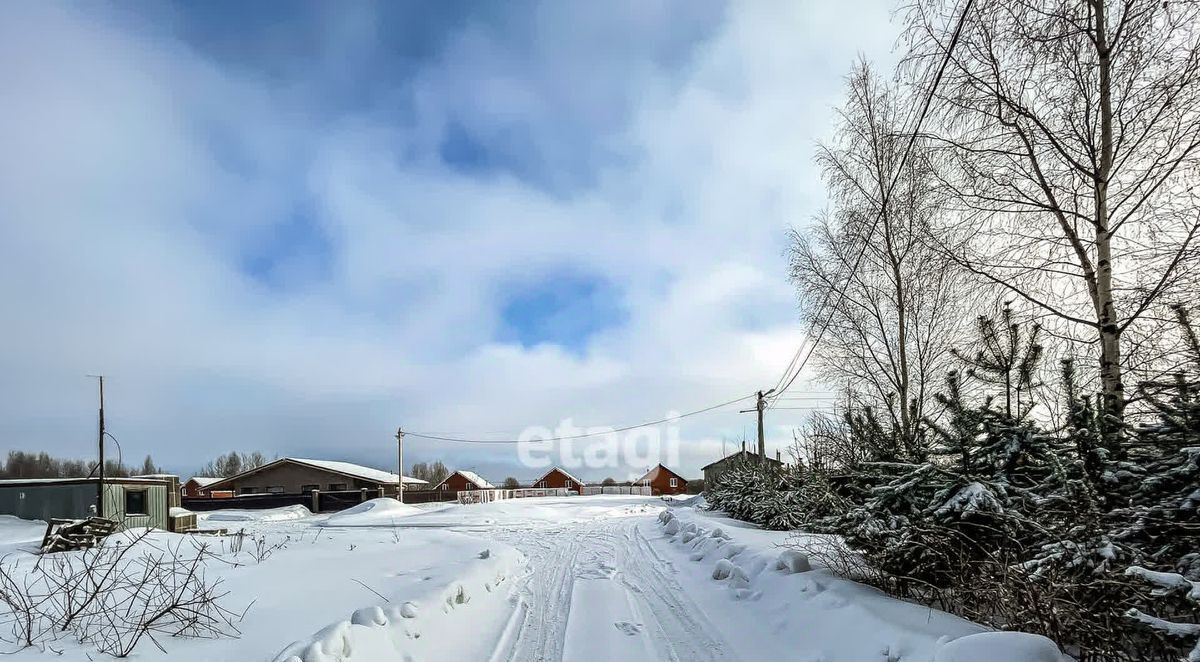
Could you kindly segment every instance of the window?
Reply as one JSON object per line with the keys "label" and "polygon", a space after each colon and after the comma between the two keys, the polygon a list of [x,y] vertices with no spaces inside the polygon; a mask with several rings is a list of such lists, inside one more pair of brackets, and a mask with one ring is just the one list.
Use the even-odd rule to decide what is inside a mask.
{"label": "window", "polygon": [[282,486],[268,486],[266,489],[267,493],[272,494],[284,494],[286,489]]}
{"label": "window", "polygon": [[147,507],[147,490],[135,490],[125,489],[125,506],[124,511],[126,515],[144,515],[148,514]]}
{"label": "window", "polygon": [[677,487],[677,478],[673,477],[671,477],[669,481],[669,485],[672,489],[673,488]]}
{"label": "window", "polygon": [[239,494],[246,495],[254,494],[258,493],[258,487],[242,487],[238,489]]}
{"label": "window", "polygon": [[319,490],[319,484],[306,484],[301,486],[301,492],[306,494],[315,491]]}
{"label": "window", "polygon": [[329,491],[343,491],[347,489],[347,483],[330,483],[328,486]]}

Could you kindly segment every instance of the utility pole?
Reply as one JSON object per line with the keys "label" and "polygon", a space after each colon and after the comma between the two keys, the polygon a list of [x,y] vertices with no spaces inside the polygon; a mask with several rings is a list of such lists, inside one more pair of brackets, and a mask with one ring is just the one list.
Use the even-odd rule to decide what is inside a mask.
{"label": "utility pole", "polygon": [[398,428],[396,435],[398,455],[398,490],[397,497],[400,503],[404,502],[403,487],[403,469],[404,465],[403,458],[403,441],[404,433],[402,428]]}
{"label": "utility pole", "polygon": [[756,407],[752,410],[742,410],[742,413],[757,412],[758,436],[758,452],[760,465],[765,466],[766,462],[765,447],[764,413],[766,405],[766,397],[776,390],[773,388],[765,392],[761,390],[757,391]]}
{"label": "utility pole", "polygon": [[99,392],[98,441],[98,456],[99,460],[98,469],[97,498],[96,513],[98,517],[104,517],[104,506],[103,502],[104,492],[105,465],[104,444],[105,429],[104,406],[104,379],[103,375],[98,375]]}

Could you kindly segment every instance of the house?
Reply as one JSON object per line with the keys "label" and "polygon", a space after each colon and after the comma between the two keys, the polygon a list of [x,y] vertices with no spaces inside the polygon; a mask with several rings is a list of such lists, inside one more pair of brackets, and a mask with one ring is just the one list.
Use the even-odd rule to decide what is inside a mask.
{"label": "house", "polygon": [[559,467],[554,467],[533,482],[533,488],[564,488],[569,490],[580,491],[585,483]]}
{"label": "house", "polygon": [[[401,478],[397,474],[348,462],[297,458],[282,458],[231,477],[219,479],[206,485],[204,489],[209,492],[228,490],[234,491],[238,496],[256,494],[305,494],[317,490],[326,492],[368,489],[395,494]],[[426,481],[405,476],[403,482],[405,490],[427,485]]]}
{"label": "house", "polygon": [[97,514],[117,521],[120,529],[144,527],[173,531],[170,510],[173,489],[169,481],[151,478],[105,478],[103,482],[103,498],[97,510],[97,504],[100,488],[99,478],[33,479],[0,480],[0,514],[12,515],[19,518],[48,521],[53,518],[81,519]]}
{"label": "house", "polygon": [[221,477],[193,476],[183,484],[182,489],[183,496],[191,498],[202,497],[209,497],[209,487],[213,483],[220,481]]}
{"label": "house", "polygon": [[[758,462],[760,457],[758,454],[742,449],[723,458],[707,465],[702,468],[704,475],[705,486],[711,485],[714,480],[729,467],[741,462]],[[770,464],[778,468],[782,468],[785,464],[778,459],[767,457],[766,461]]]}
{"label": "house", "polygon": [[435,487],[434,490],[452,491],[494,489],[496,487],[472,471],[462,470],[457,470],[448,476]]}
{"label": "house", "polygon": [[645,474],[634,483],[637,485],[651,487],[651,496],[682,494],[686,493],[688,481],[678,474],[660,463]]}

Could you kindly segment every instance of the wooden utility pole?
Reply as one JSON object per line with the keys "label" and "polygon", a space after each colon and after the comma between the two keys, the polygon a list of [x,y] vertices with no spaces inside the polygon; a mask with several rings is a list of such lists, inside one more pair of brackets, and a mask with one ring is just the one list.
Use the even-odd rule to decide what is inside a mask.
{"label": "wooden utility pole", "polygon": [[398,428],[395,436],[397,441],[398,459],[398,476],[397,497],[401,504],[404,500],[403,489],[403,470],[404,466],[403,457],[403,441],[404,433],[402,428]]}
{"label": "wooden utility pole", "polygon": [[757,411],[758,437],[758,450],[760,465],[765,466],[766,461],[765,448],[764,419],[765,400],[763,391],[759,390],[757,393],[756,407]]}
{"label": "wooden utility pole", "polygon": [[758,454],[760,464],[765,466],[766,462],[765,447],[764,414],[766,406],[766,397],[776,390],[773,388],[767,391],[757,391],[756,408],[751,410],[742,410],[742,413],[757,412],[758,438]]}

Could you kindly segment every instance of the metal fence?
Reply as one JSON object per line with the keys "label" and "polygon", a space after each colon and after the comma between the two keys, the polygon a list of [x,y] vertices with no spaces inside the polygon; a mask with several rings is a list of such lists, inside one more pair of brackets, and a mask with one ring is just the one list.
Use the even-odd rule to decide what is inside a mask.
{"label": "metal fence", "polygon": [[[338,491],[314,491],[303,494],[262,494],[244,495],[226,498],[199,497],[195,498],[185,497],[181,500],[183,507],[189,510],[201,512],[228,509],[241,509],[252,510],[269,509],[297,505],[301,505],[315,512],[334,512],[347,509],[367,500],[383,496],[382,491],[369,489]],[[406,493],[406,501],[410,493]]]}
{"label": "metal fence", "polygon": [[182,497],[182,506],[188,510],[202,512],[225,509],[244,509],[253,510],[277,508],[294,505],[303,505],[310,508],[312,501],[310,495],[256,494],[224,498],[200,497]]}
{"label": "metal fence", "polygon": [[405,490],[403,497],[405,504],[419,504],[456,501],[458,491],[455,490]]}
{"label": "metal fence", "polygon": [[586,496],[593,495],[629,495],[652,496],[652,488],[649,486],[584,486],[581,493]]}

